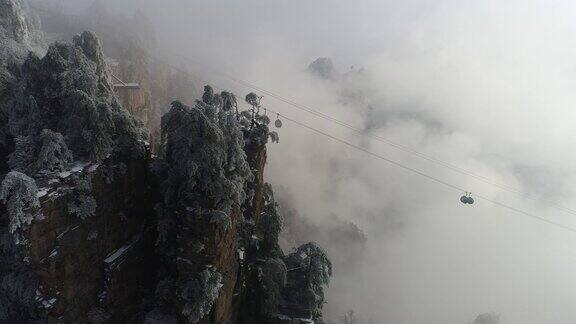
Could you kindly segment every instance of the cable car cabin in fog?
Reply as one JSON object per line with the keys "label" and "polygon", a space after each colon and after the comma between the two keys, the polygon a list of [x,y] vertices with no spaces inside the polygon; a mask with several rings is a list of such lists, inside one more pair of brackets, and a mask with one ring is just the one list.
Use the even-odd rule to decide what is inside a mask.
{"label": "cable car cabin in fog", "polygon": [[277,120],[275,122],[275,127],[277,128],[281,128],[282,126],[282,121],[280,120],[280,116],[278,112],[277,116]]}
{"label": "cable car cabin in fog", "polygon": [[467,204],[472,204],[474,203],[474,199],[472,198],[470,193],[467,193],[461,197],[460,200],[462,203]]}

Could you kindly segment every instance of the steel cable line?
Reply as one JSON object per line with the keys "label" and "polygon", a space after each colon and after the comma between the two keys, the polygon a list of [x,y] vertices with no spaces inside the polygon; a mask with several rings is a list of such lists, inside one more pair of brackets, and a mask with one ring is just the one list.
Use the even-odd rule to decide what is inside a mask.
{"label": "steel cable line", "polygon": [[[308,106],[300,104],[249,82],[239,79],[220,70],[207,65],[200,61],[174,52],[165,50],[165,52],[204,67],[217,73],[247,88],[258,91],[300,110],[304,111],[317,117],[329,120],[343,127],[350,129],[358,135],[371,137],[377,140],[397,149],[417,156],[430,162],[435,163],[456,172],[476,179],[485,183],[530,200],[543,203],[562,211],[576,216],[576,210],[567,207],[562,205],[556,201],[534,197],[512,186],[506,184],[496,183],[486,176],[479,175],[450,163],[417,151],[409,147],[389,140],[376,134],[369,133],[350,124],[314,109]],[[30,5],[30,8],[38,11],[55,15],[61,15],[75,17],[79,17],[76,15],[53,12],[49,10]],[[183,73],[192,75],[190,72],[184,71],[164,62],[168,66]]]}
{"label": "steel cable line", "polygon": [[[373,157],[384,161],[395,166],[411,172],[459,192],[465,192],[466,190],[458,186],[445,181],[414,168],[405,165],[400,162],[390,159],[382,155],[373,152],[362,147],[310,126],[266,107],[266,110],[276,114],[284,119],[304,128],[335,141],[365,153]],[[474,196],[498,206],[512,211],[532,218],[563,229],[576,233],[576,229],[548,219],[525,211],[520,209],[492,199],[477,193],[473,193]]]}
{"label": "steel cable line", "polygon": [[[486,176],[479,175],[450,163],[417,151],[409,147],[389,140],[376,134],[369,133],[350,124],[314,109],[308,106],[300,104],[277,94],[271,91],[261,88],[254,84],[235,77],[225,72],[207,65],[200,61],[174,52],[165,50],[165,52],[173,56],[176,56],[204,67],[221,75],[247,88],[255,90],[260,92],[300,110],[321,118],[328,120],[353,131],[355,135],[371,137],[390,146],[402,151],[412,154],[430,162],[437,164],[453,171],[476,179],[485,183],[530,200],[544,203],[569,214],[576,215],[576,210],[566,207],[555,201],[534,197],[512,186],[506,184],[496,183]],[[48,10],[39,8],[32,5],[31,8],[42,12],[77,17],[76,15],[51,12]],[[190,73],[177,68],[165,62],[162,62],[173,69],[194,76]]]}
{"label": "steel cable line", "polygon": [[[304,128],[308,129],[316,133],[327,137],[335,141],[361,151],[374,157],[385,161],[391,164],[409,171],[450,188],[462,192],[468,192],[467,190],[425,173],[419,170],[407,166],[378,154],[365,149],[360,146],[354,144],[336,137],[327,133],[312,127],[266,107],[266,110],[276,114],[289,121]],[[548,219],[543,217],[532,214],[517,208],[489,198],[486,196],[474,193],[474,196],[498,206],[529,217],[572,232],[576,233],[576,229]],[[183,73],[207,83],[210,83],[187,71],[175,67],[170,64],[163,62],[169,67]],[[576,214],[576,212],[566,208],[565,212],[572,214]],[[224,89],[216,86],[213,87],[223,91]],[[532,199],[538,201],[538,199]]]}
{"label": "steel cable line", "polygon": [[[430,162],[434,163],[458,173],[474,178],[480,181],[511,193],[533,201],[544,203],[569,214],[576,215],[576,210],[563,206],[559,202],[547,199],[538,198],[528,194],[510,185],[494,182],[490,178],[477,174],[444,161],[420,152],[401,144],[389,140],[376,134],[367,133],[366,131],[314,109],[308,106],[300,104],[243,80],[237,78],[217,69],[216,69],[194,59],[176,53],[168,52],[170,54],[195,63],[213,71],[247,88],[258,91],[293,107],[306,112],[320,118],[328,120],[353,131],[355,135],[364,136],[368,136],[404,152],[412,154]],[[187,73],[181,70],[180,72]]]}
{"label": "steel cable line", "polygon": [[[384,161],[395,166],[416,174],[432,181],[459,192],[468,192],[465,189],[433,176],[414,168],[410,167],[381,155],[368,150],[362,147],[310,126],[271,109],[263,107],[265,110],[270,112],[301,127],[309,130],[326,137],[334,141],[365,153],[373,157]],[[534,214],[525,211],[520,209],[492,199],[477,193],[473,193],[474,196],[480,199],[491,203],[495,205],[523,215],[546,223],[553,226],[572,232],[576,233],[576,229]],[[225,89],[220,87],[214,86],[214,88],[224,91]],[[190,75],[202,81],[207,82],[191,74]],[[185,71],[178,69],[181,73],[190,73]]]}
{"label": "steel cable line", "polygon": [[[401,163],[365,149],[359,146],[322,131],[314,128],[270,109],[266,108],[269,111],[299,126],[312,131],[327,138],[363,152],[371,156],[382,160],[388,163],[416,174],[454,190],[461,192],[466,191],[458,186],[429,175],[416,169],[406,166]],[[329,119],[338,124],[347,128],[354,129],[352,125],[349,125],[323,113],[317,112],[312,109],[305,110],[307,106],[297,107],[301,105],[276,95],[270,92],[242,81],[230,78],[234,81],[248,88],[254,89],[295,107],[321,118]],[[548,224],[555,227],[576,233],[576,229],[527,212],[517,208],[489,198],[474,192],[474,196],[498,206]],[[441,164],[454,171],[479,179],[489,180],[488,178],[477,175],[455,166],[451,169],[451,164],[434,158],[399,144],[383,139],[379,140],[401,150],[405,150],[427,160]],[[499,187],[504,190],[520,195],[531,200],[547,202],[541,199],[533,198],[522,192],[515,189],[506,189],[502,187],[514,188],[506,186],[484,181],[489,184]],[[162,62],[172,69],[189,75],[201,81],[205,81],[190,72],[177,68],[165,62]],[[559,205],[555,205],[548,201],[548,204],[571,214],[576,214],[576,211]],[[367,134],[359,129],[355,129],[365,135],[375,138],[379,138],[379,136],[372,134]],[[213,87],[222,91],[225,89],[215,86]],[[575,257],[570,259],[576,260]]]}

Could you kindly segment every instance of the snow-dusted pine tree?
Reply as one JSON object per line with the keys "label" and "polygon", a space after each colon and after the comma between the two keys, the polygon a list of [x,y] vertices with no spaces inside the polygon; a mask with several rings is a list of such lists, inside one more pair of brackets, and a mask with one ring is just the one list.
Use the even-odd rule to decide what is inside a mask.
{"label": "snow-dusted pine tree", "polygon": [[259,265],[257,269],[258,273],[259,285],[258,293],[261,294],[260,298],[263,302],[261,306],[262,312],[268,315],[276,313],[279,304],[281,300],[281,293],[286,284],[287,278],[287,269],[285,264],[280,258],[270,258],[265,260],[263,264]]}
{"label": "snow-dusted pine tree", "polygon": [[278,205],[275,200],[272,186],[268,183],[264,184],[263,196],[264,204],[262,212],[258,220],[257,227],[258,234],[262,236],[261,249],[263,253],[272,256],[276,256],[278,257],[283,256],[282,252],[278,244],[278,238],[282,229],[282,223],[283,221],[278,209]]}
{"label": "snow-dusted pine tree", "polygon": [[332,273],[332,265],[325,251],[315,243],[308,243],[299,247],[289,255],[285,260],[286,264],[289,269],[294,271],[295,276],[293,281],[289,283],[288,289],[284,291],[284,295],[285,299],[298,303],[303,304],[310,311],[313,318],[317,323],[323,323],[322,314],[322,308],[325,301],[324,289],[329,283]]}
{"label": "snow-dusted pine tree", "polygon": [[217,299],[221,288],[222,288],[222,276],[219,272],[212,268],[208,268],[201,272],[197,278],[194,278],[185,283],[183,287],[180,287],[180,296],[185,302],[182,312],[191,323],[196,323],[202,319],[205,315],[209,313],[215,300]]}
{"label": "snow-dusted pine tree", "polygon": [[222,110],[216,114],[218,108],[198,101],[196,107],[188,107],[178,102],[174,102],[170,111],[162,119],[162,140],[164,159],[168,168],[167,178],[164,182],[165,202],[173,207],[177,205],[191,206],[196,209],[211,208],[228,213],[233,206],[240,206],[246,198],[245,187],[248,181],[252,180],[252,173],[246,161],[246,155],[243,149],[243,140],[237,121],[232,112]]}
{"label": "snow-dusted pine tree", "polygon": [[45,170],[52,172],[65,170],[73,160],[72,154],[65,143],[64,138],[61,133],[54,132],[48,129],[43,129],[40,135],[41,146],[39,150],[37,159],[34,167],[36,171]]}
{"label": "snow-dusted pine tree", "polygon": [[16,233],[32,223],[37,209],[40,205],[37,195],[38,190],[35,181],[31,178],[24,174],[16,171],[12,171],[6,175],[0,188],[0,199],[6,206],[10,223],[9,228],[11,233]]}

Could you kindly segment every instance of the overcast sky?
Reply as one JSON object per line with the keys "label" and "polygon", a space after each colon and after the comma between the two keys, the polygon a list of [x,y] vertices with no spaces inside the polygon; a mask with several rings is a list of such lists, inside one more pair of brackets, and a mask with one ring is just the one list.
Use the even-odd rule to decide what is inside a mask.
{"label": "overcast sky", "polygon": [[[576,209],[576,90],[576,3],[572,1],[490,0],[477,1],[457,0],[261,1],[112,0],[103,2],[127,14],[139,8],[153,20],[161,44],[293,100],[360,127],[366,124],[366,106],[359,104],[343,105],[340,100],[343,87],[360,91],[373,109],[370,119],[374,133],[483,176]],[[336,319],[352,307],[365,322],[396,324],[465,324],[481,312],[500,312],[504,324],[576,324],[576,234],[480,200],[473,207],[459,204],[459,193],[286,122],[280,133],[280,144],[270,146],[267,179],[275,185],[284,187],[294,196],[296,208],[313,222],[322,225],[334,217],[355,222],[368,236],[366,256],[357,272],[340,276],[338,268],[328,293],[327,319]],[[441,179],[528,212],[576,228],[576,216],[560,212],[543,203],[528,200],[396,150],[369,137],[361,138],[324,120],[319,120],[266,96],[263,102],[273,109]],[[331,57],[342,73],[352,66],[366,68],[366,74],[341,84],[328,82],[308,75],[306,65],[320,56]],[[230,88],[242,96],[249,90],[192,65],[220,87]],[[65,0],[76,11],[91,1]]]}

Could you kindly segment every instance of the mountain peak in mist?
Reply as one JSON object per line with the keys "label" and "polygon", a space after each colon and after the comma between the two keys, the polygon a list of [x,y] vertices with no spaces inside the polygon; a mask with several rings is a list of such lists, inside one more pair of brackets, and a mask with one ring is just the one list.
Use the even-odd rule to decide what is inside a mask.
{"label": "mountain peak in mist", "polygon": [[333,79],[335,72],[333,63],[331,59],[326,57],[318,58],[310,64],[309,63],[308,70],[312,73],[326,79]]}
{"label": "mountain peak in mist", "polygon": [[476,318],[472,324],[500,324],[500,316],[496,314],[492,313],[486,313],[480,315]]}

